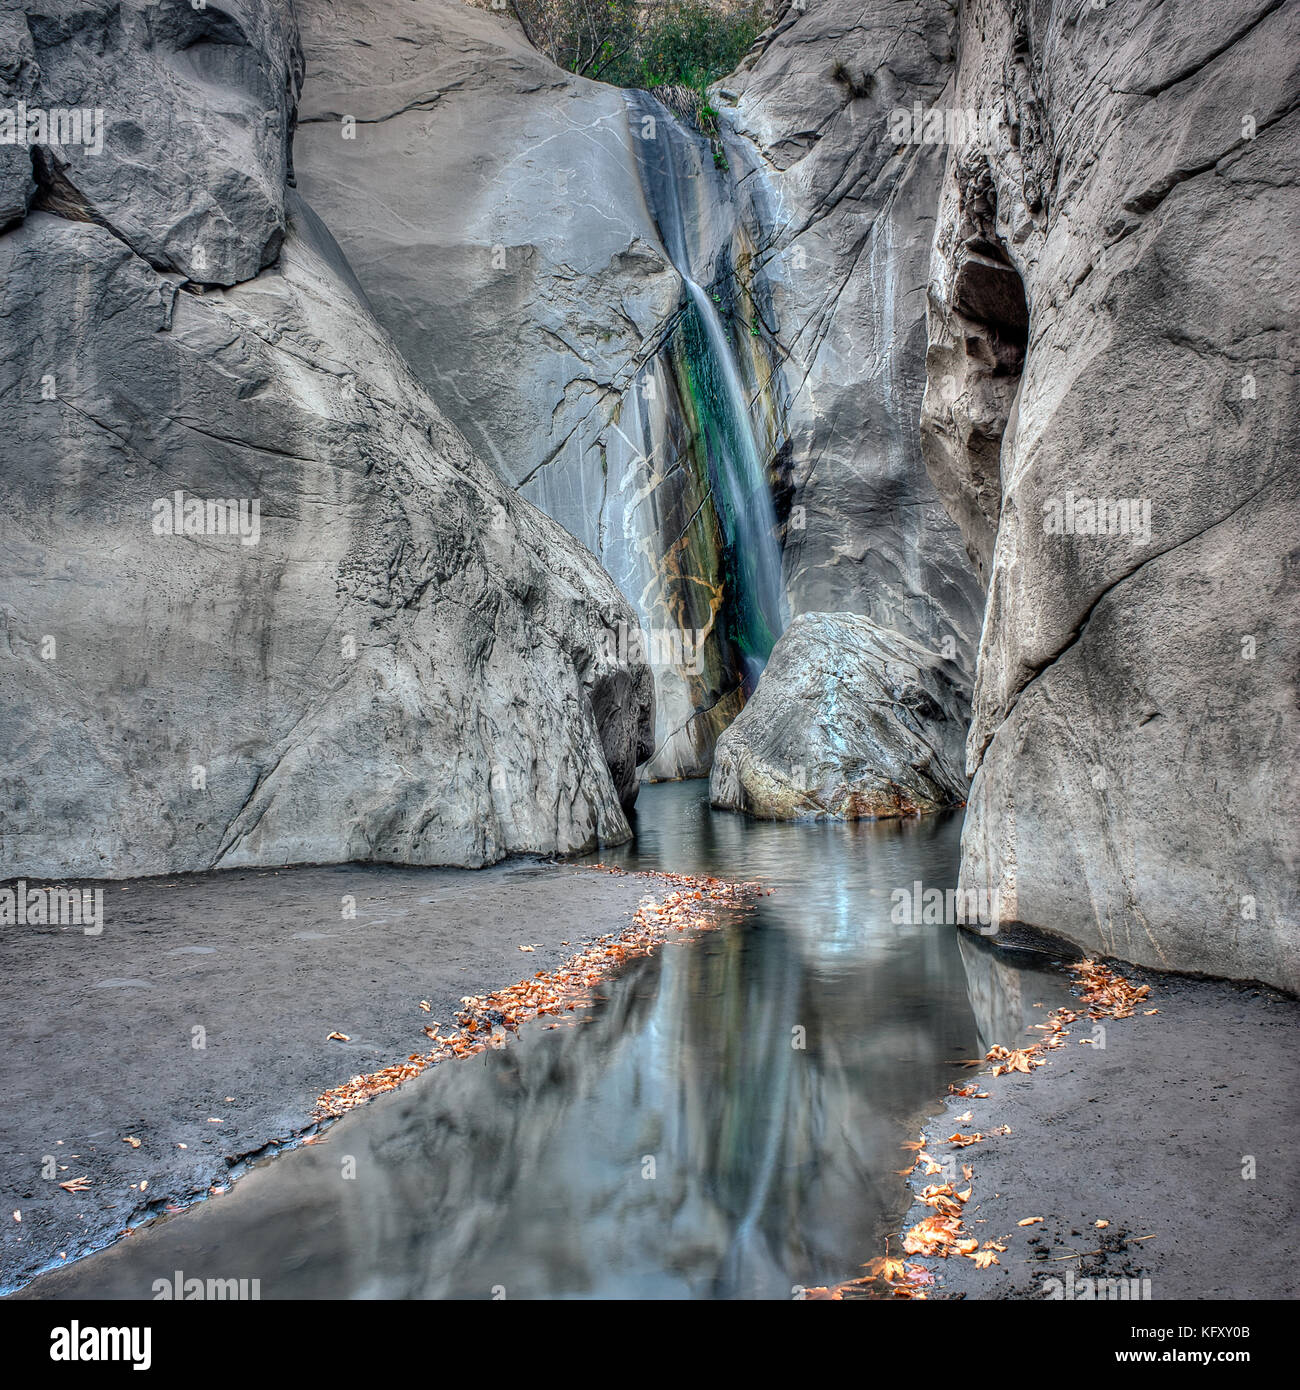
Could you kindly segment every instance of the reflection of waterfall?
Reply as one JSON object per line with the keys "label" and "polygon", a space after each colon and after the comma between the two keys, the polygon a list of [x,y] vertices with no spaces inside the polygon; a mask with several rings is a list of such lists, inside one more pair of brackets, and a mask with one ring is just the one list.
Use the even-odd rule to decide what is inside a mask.
{"label": "reflection of waterfall", "polygon": [[261,1279],[262,1297],[789,1298],[794,1287],[837,1280],[883,1249],[909,1203],[899,1146],[962,1071],[954,1062],[989,1044],[1024,1042],[1023,1028],[1070,998],[1065,980],[1042,969],[1044,957],[1004,951],[949,927],[892,921],[892,891],[917,879],[944,887],[957,883],[959,818],[798,826],[753,822],[709,810],[704,788],[679,784],[641,793],[638,844],[609,852],[630,868],[665,867],[766,879],[774,889],[740,922],[671,943],[599,985],[600,1005],[569,1029],[534,1021],[507,1048],[432,1068],[404,1088],[344,1117],[315,1143],[256,1168],[225,1197],[140,1231],[101,1257],[54,1273],[38,1293],[147,1298],[158,1275]]}
{"label": "reflection of waterfall", "polygon": [[724,626],[748,690],[752,688],[788,615],[783,592],[776,517],[761,450],[755,433],[753,399],[743,380],[737,353],[718,308],[722,296],[702,288],[701,280],[731,285],[730,244],[736,228],[718,223],[731,210],[701,191],[717,182],[707,157],[707,142],[685,130],[661,104],[644,92],[628,94],[642,183],[666,251],[681,276],[688,300],[678,331],[675,354],[683,387],[683,406],[690,414],[697,455],[707,467],[709,493],[721,532],[725,589],[723,604]]}

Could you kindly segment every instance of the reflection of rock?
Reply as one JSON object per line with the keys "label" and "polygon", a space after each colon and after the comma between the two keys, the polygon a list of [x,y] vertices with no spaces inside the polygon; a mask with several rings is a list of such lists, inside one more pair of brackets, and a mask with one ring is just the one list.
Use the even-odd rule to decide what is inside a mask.
{"label": "reflection of rock", "polygon": [[[982,1052],[996,1045],[1009,1048],[1022,1047],[1043,1035],[1028,1035],[1026,1030],[1044,1022],[1053,1008],[1079,1004],[1069,989],[1068,978],[1052,967],[1052,962],[1062,958],[1062,953],[1049,949],[1046,941],[1012,947],[966,930],[956,931],[967,980],[967,994],[976,1020]],[[1063,944],[1065,959],[1075,953]]]}
{"label": "reflection of rock", "polygon": [[710,788],[713,805],[767,818],[834,817],[850,819],[907,815],[960,803],[967,791],[961,763],[967,710],[956,672],[932,653],[854,614],[805,614],[796,619],[778,643],[756,693],[718,743]]}
{"label": "reflection of rock", "polygon": [[[154,25],[127,5],[82,5],[66,23],[30,22],[40,72],[28,96],[53,104],[93,72],[109,114],[145,107],[150,129],[139,139],[110,123],[102,159],[72,150],[23,222],[0,237],[7,492],[0,539],[8,563],[0,621],[0,759],[3,763],[0,875],[154,874],[224,865],[361,860],[480,865],[514,851],[572,851],[628,837],[624,808],[649,745],[652,694],[648,667],[611,651],[606,630],[634,621],[629,607],[583,547],[485,467],[430,400],[354,291],[346,261],[311,211],[285,190],[287,123],[282,112],[299,79],[291,31],[231,14],[281,15],[278,7],[176,8]],[[247,535],[223,534],[202,505],[203,534],[158,534],[158,502],[184,497],[242,501]],[[193,153],[194,101],[209,101],[215,138]],[[205,196],[182,212],[189,169]],[[109,179],[123,146],[132,170]],[[191,238],[203,249],[203,273],[186,250]]]}
{"label": "reflection of rock", "polygon": [[[964,841],[962,885],[997,890],[1019,920],[1141,964],[1256,978],[1300,988],[1300,796],[1294,751],[1300,746],[1300,571],[1295,548],[1300,430],[1294,383],[1300,283],[1289,232],[1300,215],[1300,116],[1295,63],[1300,7],[1255,0],[1236,6],[1170,7],[1151,0],[1110,8],[975,0],[963,6],[954,108],[1002,114],[989,142],[951,149],[938,213],[930,278],[931,364],[922,424],[928,465],[989,582],[969,749],[972,782]],[[1088,510],[1071,502],[1102,504],[1105,534],[1090,534]]]}

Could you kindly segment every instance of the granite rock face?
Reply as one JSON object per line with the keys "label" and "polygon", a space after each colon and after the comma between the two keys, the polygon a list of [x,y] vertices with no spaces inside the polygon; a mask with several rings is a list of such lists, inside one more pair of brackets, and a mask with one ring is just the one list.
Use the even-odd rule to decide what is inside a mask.
{"label": "granite rock face", "polygon": [[775,648],[756,693],[718,741],[709,793],[713,805],[767,819],[883,818],[917,814],[959,804],[966,798],[963,751],[969,710],[959,672],[917,644],[852,614],[806,613],[795,618]]}
{"label": "granite rock face", "polygon": [[[296,40],[280,6],[209,9],[192,34],[188,7],[32,5],[21,61],[3,69],[31,104],[99,104],[109,117],[102,150],[22,150],[36,178],[4,185],[13,220],[0,239],[0,297],[9,350],[0,368],[7,503],[0,525],[7,562],[0,619],[0,877],[157,874],[225,866],[361,860],[477,865],[520,851],[570,852],[625,838],[638,765],[651,752],[652,684],[647,663],[621,652],[611,636],[635,621],[629,606],[583,546],[504,483],[438,410],[366,307],[342,253],[312,211],[285,186],[289,119],[298,79]],[[193,140],[200,94],[217,134],[177,177],[178,146]],[[143,144],[128,120],[118,146],[117,114],[143,106],[151,123]],[[206,247],[200,269],[184,248]]]}
{"label": "granite rock face", "polygon": [[308,68],[294,161],[304,188],[357,266],[368,297],[432,394],[482,454],[595,552],[634,605],[647,632],[698,644],[698,662],[656,662],[659,709],[652,777],[708,774],[714,741],[751,689],[753,597],[736,571],[726,468],[705,456],[700,363],[691,360],[688,277],[706,290],[728,339],[775,505],[784,610],[830,607],[862,612],[953,657],[972,681],[982,599],[960,536],[921,464],[917,428],[925,358],[925,272],[943,162],[938,148],[900,148],[888,139],[891,110],[938,94],[952,72],[951,14],[947,5],[825,0],[800,15],[791,9],[759,45],[746,69],[713,89],[721,126],[712,142],[691,126],[688,111],[563,74],[529,47],[511,19],[450,0],[421,0],[398,9],[368,0],[308,0],[300,6]]}
{"label": "granite rock face", "polygon": [[755,246],[788,393],[781,477],[786,578],[792,611],[854,611],[950,657],[969,686],[973,679],[983,603],[959,532],[922,464],[918,425],[926,372],[926,277],[944,161],[942,147],[897,139],[896,114],[937,102],[953,73],[953,8],[942,1],[820,0],[801,11],[789,6],[737,73],[713,88],[728,135],[726,146]]}
{"label": "granite rock face", "polygon": [[[639,121],[633,131],[624,92],[565,73],[531,48],[511,17],[448,0],[418,0],[399,8],[373,0],[308,0],[298,6],[308,64],[294,157],[301,184],[358,269],[366,294],[426,387],[483,458],[591,549],[628,597],[647,636],[657,684],[658,724],[650,777],[707,773],[713,737],[740,705],[735,653],[725,632],[722,528],[683,395],[689,395],[678,332],[685,294],[642,189]],[[714,225],[721,180],[708,158],[682,139],[683,180],[710,188],[698,205]],[[722,232],[711,224],[699,237],[716,247]]]}
{"label": "granite rock face", "polygon": [[929,290],[930,364],[923,419],[926,462],[989,586],[967,762],[973,781],[964,839],[962,886],[998,889],[1006,916],[1138,963],[1300,986],[1300,790],[1293,771],[1300,740],[1300,572],[1295,374],[1300,278],[1291,244],[1298,214],[1300,6],[1290,3],[1088,6],[974,0],[962,8],[961,67],[945,102],[996,118],[989,139],[950,149],[936,229]]}
{"label": "granite rock face", "polygon": [[230,286],[273,263],[284,232],[286,183],[302,61],[291,7],[239,0],[198,7],[141,0],[25,0],[0,18],[4,103],[11,111],[24,100],[32,113],[77,112],[79,139],[0,145],[0,229],[20,219],[31,204],[108,228],[154,268],[203,284]]}

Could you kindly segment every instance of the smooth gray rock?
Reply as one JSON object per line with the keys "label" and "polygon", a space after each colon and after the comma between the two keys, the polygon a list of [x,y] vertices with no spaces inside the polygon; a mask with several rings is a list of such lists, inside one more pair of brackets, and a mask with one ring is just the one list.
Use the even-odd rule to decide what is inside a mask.
{"label": "smooth gray rock", "polygon": [[[26,217],[0,238],[0,306],[9,350],[0,364],[7,502],[0,525],[6,559],[0,633],[0,876],[122,876],[248,865],[355,860],[481,865],[513,852],[572,852],[628,838],[626,814],[652,740],[653,692],[649,668],[609,640],[635,616],[587,550],[484,466],[423,390],[357,293],[345,259],[318,219],[284,187],[287,122],[299,78],[291,17],[278,7],[238,6],[191,21],[187,7],[32,6],[27,21],[40,68],[9,66],[50,107],[101,80],[110,121],[100,168],[88,151],[43,185]],[[178,490],[186,500],[242,502],[246,533],[164,534],[160,522]],[[138,147],[112,120],[123,109],[149,113],[148,159],[113,175]],[[239,282],[207,293],[182,251],[198,226],[207,238],[206,281]]]}
{"label": "smooth gray rock", "polygon": [[[740,704],[709,598],[717,588],[718,528],[706,480],[699,477],[666,349],[684,294],[646,201],[625,97],[621,90],[566,74],[530,47],[512,17],[448,0],[416,0],[399,8],[373,0],[306,0],[299,6],[308,68],[294,151],[302,189],[326,219],[359,273],[366,295],[428,390],[481,456],[588,547],[615,578],[647,633],[692,645],[683,662],[655,660],[658,724],[650,777],[707,773],[715,722]],[[710,187],[699,208],[707,221],[722,185],[708,156],[693,182]],[[723,234],[715,225],[705,234],[714,253]]]}
{"label": "smooth gray rock", "polygon": [[969,709],[958,670],[918,645],[855,614],[807,613],[795,618],[776,646],[754,696],[718,741],[710,784],[711,804],[768,819],[858,819],[912,815],[962,803],[968,787],[963,772],[963,747]]}
{"label": "smooth gray rock", "polygon": [[301,79],[301,58],[292,7],[251,0],[222,0],[222,4],[156,3],[152,0],[25,0],[21,13],[0,18],[2,106],[24,99],[33,106],[98,111],[104,120],[101,148],[76,143],[24,149],[0,146],[0,229],[14,207],[15,162],[36,175],[35,202],[74,219],[98,222],[126,242],[153,267],[204,284],[233,285],[273,262],[284,232],[286,186],[294,108]]}
{"label": "smooth gray rock", "polygon": [[969,687],[973,680],[983,604],[961,537],[921,463],[918,423],[925,378],[925,286],[934,213],[943,172],[943,151],[935,146],[898,144],[890,135],[891,113],[936,100],[950,79],[954,59],[952,6],[940,0],[818,0],[801,12],[789,6],[738,71],[712,89],[729,133],[726,144],[767,291],[789,392],[783,420],[789,443],[782,464],[785,567],[792,611],[855,611],[953,658]]}
{"label": "smooth gray rock", "polygon": [[[947,5],[827,0],[778,24],[749,69],[715,88],[723,126],[716,154],[653,102],[562,73],[527,46],[512,19],[449,0],[419,0],[397,9],[368,0],[308,0],[300,6],[308,71],[294,159],[302,184],[358,268],[368,296],[430,391],[485,457],[595,552],[634,605],[647,631],[705,633],[702,669],[657,665],[659,714],[651,777],[707,774],[715,736],[744,700],[737,652],[727,646],[728,606],[745,602],[721,583],[720,502],[692,453],[691,403],[669,349],[684,298],[678,260],[720,303],[782,520],[789,607],[857,610],[953,656],[972,681],[982,599],[959,534],[920,463],[917,423],[924,372],[924,280],[943,152],[895,149],[887,140],[890,109],[942,89],[951,69],[951,13]],[[832,70],[840,59],[873,76],[869,96],[856,98]],[[675,188],[665,188],[664,163],[676,168]]]}
{"label": "smooth gray rock", "polygon": [[[1248,978],[1300,989],[1300,790],[1294,772],[1300,737],[1300,576],[1294,536],[1300,485],[1294,376],[1300,285],[1292,244],[1298,207],[1300,6],[1290,3],[1089,6],[974,0],[962,8],[961,66],[950,103],[1001,116],[990,142],[950,151],[936,230],[929,291],[931,362],[923,415],[927,462],[989,581],[968,759],[973,779],[964,840],[962,886],[999,889],[1004,915],[1140,964]],[[1051,529],[1064,506],[1079,499],[1134,499],[1103,535]],[[1015,326],[1016,277],[1024,285],[1029,332]]]}

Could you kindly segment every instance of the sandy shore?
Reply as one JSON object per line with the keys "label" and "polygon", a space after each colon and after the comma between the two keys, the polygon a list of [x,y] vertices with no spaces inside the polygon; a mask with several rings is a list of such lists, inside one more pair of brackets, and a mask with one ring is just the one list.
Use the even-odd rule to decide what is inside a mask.
{"label": "sandy shore", "polygon": [[[0,1275],[4,1290],[103,1245],[130,1226],[229,1183],[251,1157],[312,1132],[315,1099],[331,1087],[430,1047],[422,1030],[435,1021],[450,1026],[463,996],[484,994],[565,962],[589,938],[624,927],[644,896],[663,893],[653,877],[611,875],[576,866],[517,861],[480,871],[345,866],[238,872],[106,884],[103,934],[88,937],[78,927],[10,926],[1,938],[7,1007],[0,1021],[5,1097],[0,1132],[0,1180],[6,1193]],[[59,1186],[84,1175],[87,1190],[71,1193]]]}
{"label": "sandy shore", "polygon": [[[938,1164],[956,1159],[956,1189],[971,1192],[961,1215],[965,1235],[1006,1247],[986,1269],[963,1257],[912,1259],[936,1276],[926,1296],[995,1299],[1137,1298],[1167,1300],[1296,1298],[1300,1283],[1292,1253],[1297,1212],[1293,1143],[1300,1124],[1300,1003],[1262,986],[1157,974],[1111,961],[1114,969],[1151,992],[1130,1018],[1093,1021],[1082,1010],[1063,1047],[1047,1052],[1045,1066],[991,1078],[987,1065],[969,1076],[989,1098],[951,1097],[925,1127],[926,1150]],[[910,1178],[915,1190],[946,1181],[920,1166]],[[918,1202],[907,1216],[905,1231],[934,1211]],[[983,1133],[983,1142],[958,1147],[949,1136]]]}

